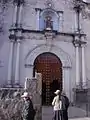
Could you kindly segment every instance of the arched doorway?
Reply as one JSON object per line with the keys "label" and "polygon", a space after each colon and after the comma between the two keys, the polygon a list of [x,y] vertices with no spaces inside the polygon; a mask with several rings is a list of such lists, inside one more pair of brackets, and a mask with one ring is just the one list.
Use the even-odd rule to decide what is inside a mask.
{"label": "arched doorway", "polygon": [[59,58],[54,54],[47,52],[42,54],[41,54],[38,56],[37,57],[34,62],[34,69],[33,76],[35,75],[35,71],[37,71],[37,72],[42,74],[42,105],[51,105],[52,100],[54,96],[54,91],[55,93],[56,89],[58,89],[62,90],[62,64]]}

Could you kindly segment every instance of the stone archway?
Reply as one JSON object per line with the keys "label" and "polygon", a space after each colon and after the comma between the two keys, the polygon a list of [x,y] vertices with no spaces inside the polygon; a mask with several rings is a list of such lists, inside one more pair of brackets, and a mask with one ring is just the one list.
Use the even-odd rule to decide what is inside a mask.
{"label": "stone archway", "polygon": [[52,46],[48,45],[43,44],[39,45],[31,50],[30,50],[26,56],[25,61],[26,69],[27,73],[26,71],[27,74],[25,75],[31,78],[33,74],[34,60],[35,62],[36,57],[43,53],[48,52],[49,52],[57,56],[59,56],[57,57],[61,60],[62,66],[62,80],[63,82],[62,87],[63,89],[66,93],[69,98],[70,98],[70,91],[71,87],[70,89],[71,74],[71,65],[72,67],[71,63],[70,56],[60,48],[54,45],[53,45],[51,49],[50,47]]}
{"label": "stone archway", "polygon": [[54,95],[54,92],[58,89],[62,90],[62,64],[60,60],[56,55],[49,52],[44,52],[46,53],[43,53],[36,57],[35,61],[34,62],[34,73],[33,71],[34,75],[36,70],[37,73],[41,73],[42,75],[42,105],[51,105]]}

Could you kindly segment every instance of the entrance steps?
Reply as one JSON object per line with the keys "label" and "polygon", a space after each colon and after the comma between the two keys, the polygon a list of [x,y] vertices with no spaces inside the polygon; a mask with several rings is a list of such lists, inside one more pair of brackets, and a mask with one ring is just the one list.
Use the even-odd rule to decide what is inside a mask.
{"label": "entrance steps", "polygon": [[[73,118],[84,117],[86,116],[86,111],[80,108],[74,106],[70,106],[68,110],[68,114],[69,118]],[[42,106],[42,120],[52,120],[53,116],[53,108],[50,106]]]}

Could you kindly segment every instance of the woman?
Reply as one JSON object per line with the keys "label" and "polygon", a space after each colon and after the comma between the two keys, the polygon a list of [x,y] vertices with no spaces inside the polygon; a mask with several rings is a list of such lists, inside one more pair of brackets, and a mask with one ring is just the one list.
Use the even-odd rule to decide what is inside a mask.
{"label": "woman", "polygon": [[62,104],[60,98],[60,90],[56,90],[56,92],[54,92],[56,95],[53,100],[52,103],[54,111],[54,120],[60,120],[61,116],[60,118],[60,112]]}
{"label": "woman", "polygon": [[21,97],[23,98],[24,102],[23,108],[22,115],[23,120],[34,120],[35,115],[35,111],[33,107],[33,104],[31,100],[31,96],[29,96],[28,92],[24,92],[24,93]]}

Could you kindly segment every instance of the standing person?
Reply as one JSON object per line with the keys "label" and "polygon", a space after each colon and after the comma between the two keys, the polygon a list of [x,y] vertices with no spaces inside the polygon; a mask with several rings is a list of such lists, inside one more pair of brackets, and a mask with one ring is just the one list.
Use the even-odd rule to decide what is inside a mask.
{"label": "standing person", "polygon": [[34,120],[35,112],[34,107],[33,109],[33,104],[31,100],[31,96],[29,96],[28,92],[24,92],[24,93],[21,97],[23,98],[24,102],[24,104],[22,114],[22,119],[25,120]]}
{"label": "standing person", "polygon": [[68,110],[69,104],[69,100],[64,91],[61,93],[62,108],[61,113],[61,120],[68,120]]}
{"label": "standing person", "polygon": [[54,98],[52,102],[52,104],[54,111],[54,120],[60,120],[61,117],[60,116],[61,103],[60,98],[60,90],[56,90],[56,92],[54,92],[56,96]]}

